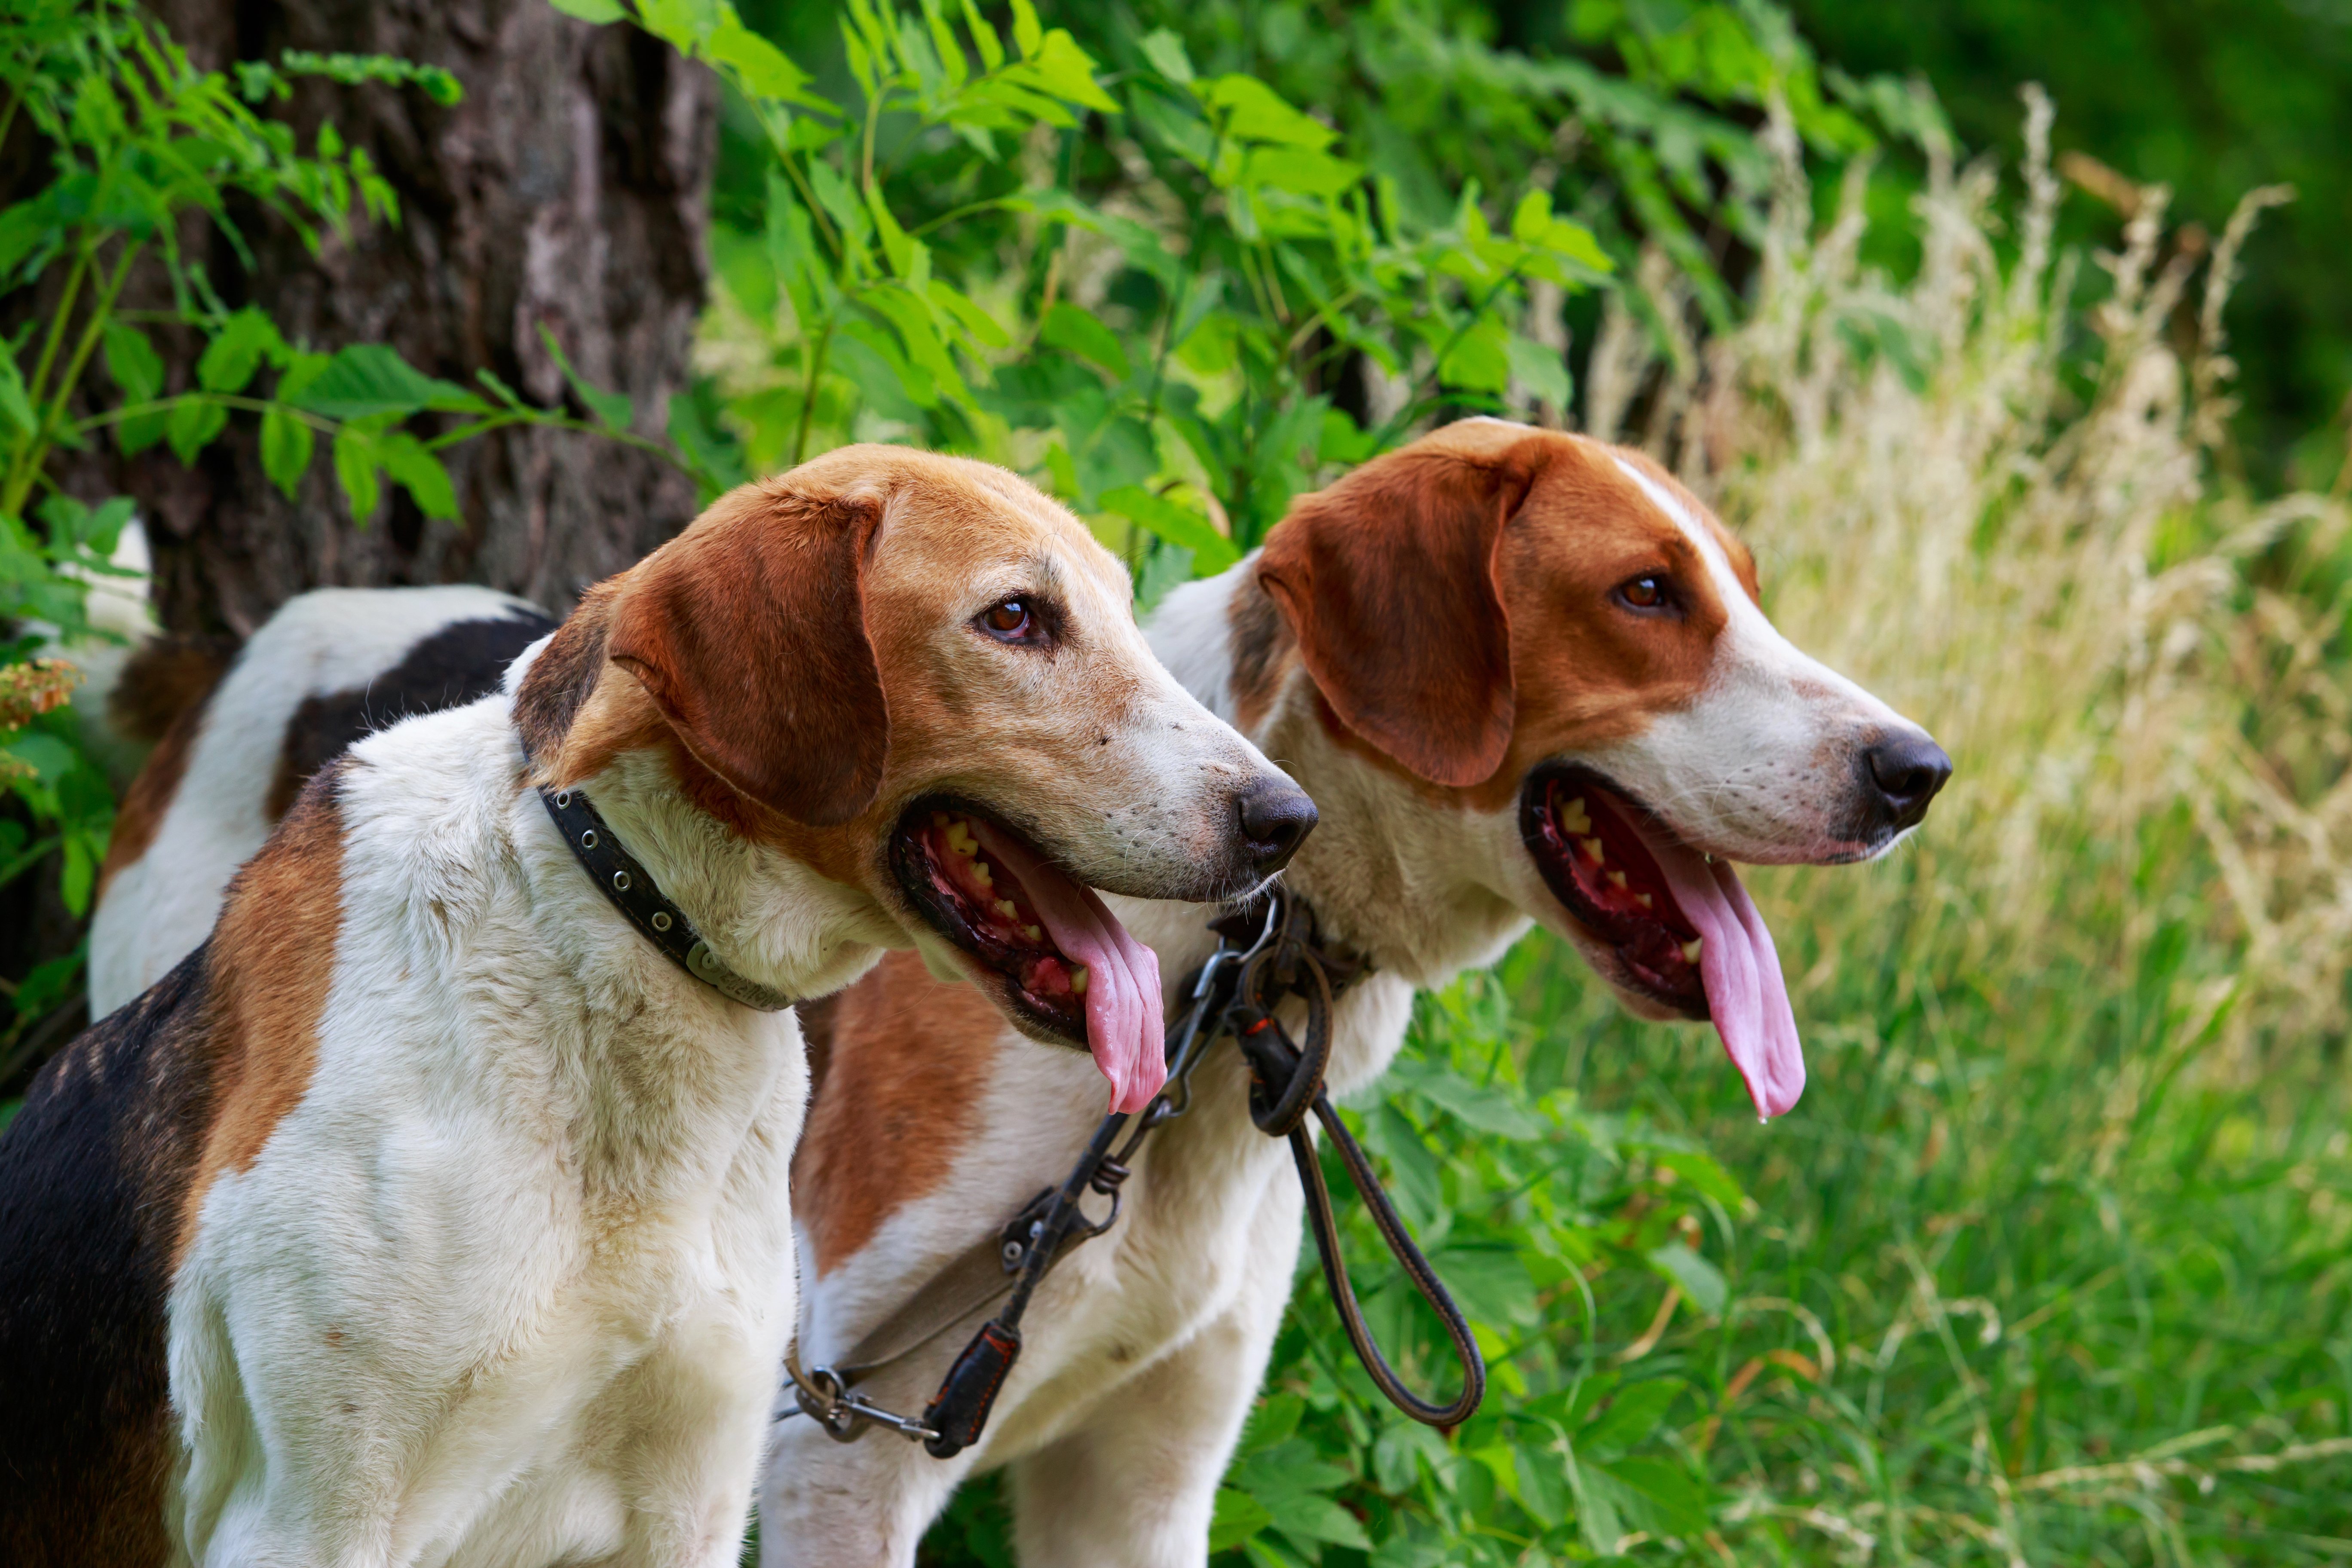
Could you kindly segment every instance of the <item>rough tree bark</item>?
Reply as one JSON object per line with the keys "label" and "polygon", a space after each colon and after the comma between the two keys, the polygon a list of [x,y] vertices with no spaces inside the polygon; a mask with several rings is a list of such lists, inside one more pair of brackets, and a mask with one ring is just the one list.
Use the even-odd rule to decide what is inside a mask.
{"label": "rough tree bark", "polygon": [[[289,338],[325,351],[359,342],[388,342],[421,370],[471,387],[484,367],[538,402],[555,406],[570,394],[538,331],[546,324],[589,381],[631,396],[642,435],[659,437],[666,399],[685,384],[692,327],[703,298],[707,189],[715,145],[716,87],[707,72],[633,27],[585,26],[532,0],[160,0],[152,8],[202,66],[278,57],[282,50],[379,52],[447,68],[466,88],[463,102],[444,110],[417,90],[307,81],[281,111],[308,145],[324,119],[370,155],[401,197],[398,226],[365,223],[314,258],[285,226],[261,219],[245,226],[257,265],[247,272],[223,240],[211,242],[209,271],[229,302],[258,302]],[[110,488],[140,500],[155,559],[155,605],[168,629],[248,633],[288,596],[311,587],[478,581],[521,594],[562,615],[585,584],[625,566],[691,520],[697,497],[688,478],[653,456],[589,435],[512,428],[445,450],[462,514],[457,522],[428,521],[394,486],[366,527],[353,523],[322,449],[293,502],[265,479],[249,420],[190,470],[159,447],[129,463],[112,458]]]}

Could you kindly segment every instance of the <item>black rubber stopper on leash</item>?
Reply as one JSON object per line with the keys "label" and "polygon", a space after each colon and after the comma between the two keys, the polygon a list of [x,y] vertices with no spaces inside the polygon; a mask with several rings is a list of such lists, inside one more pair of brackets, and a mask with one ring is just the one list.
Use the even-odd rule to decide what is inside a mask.
{"label": "black rubber stopper on leash", "polygon": [[939,1458],[949,1458],[978,1441],[998,1393],[1021,1352],[1022,1341],[1018,1328],[994,1321],[985,1323],[954,1363],[922,1418],[922,1424],[938,1435],[924,1441],[926,1451]]}

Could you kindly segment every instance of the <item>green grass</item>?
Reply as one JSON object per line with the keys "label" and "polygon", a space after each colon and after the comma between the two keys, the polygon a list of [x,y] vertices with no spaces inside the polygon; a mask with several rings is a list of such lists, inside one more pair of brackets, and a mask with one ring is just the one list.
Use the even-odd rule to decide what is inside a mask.
{"label": "green grass", "polygon": [[[1359,1108],[1396,1169],[1400,1113],[1444,1159],[1437,1220],[1423,1179],[1400,1170],[1398,1189],[1487,1337],[1497,1376],[1485,1412],[1446,1442],[1394,1421],[1351,1367],[1310,1265],[1221,1517],[1222,1563],[1510,1563],[1609,1556],[1688,1563],[2314,1563],[2352,1560],[2352,1188],[2340,1043],[2293,1048],[2241,1087],[2214,1085],[2197,1068],[2218,1037],[2208,983],[2230,956],[2162,922],[2105,968],[1973,974],[1892,961],[1903,933],[1844,952],[1802,1004],[1813,1079],[1795,1114],[1760,1127],[1711,1034],[1628,1021],[1557,942],[1532,937],[1502,968],[1426,1004],[1388,1110]],[[1002,1499],[982,1482],[935,1530],[926,1561],[1005,1563]],[[1413,1341],[1419,1377],[1444,1376],[1435,1338],[1391,1289],[1374,1297],[1386,1332]],[[1821,926],[1768,894],[1792,973],[1807,973],[1837,911]],[[1714,1311],[1697,1307],[1658,1252],[1680,1237],[1723,1278]],[[1822,879],[1915,879],[1903,860],[1880,869],[1780,875],[1782,893]],[[1580,1256],[1591,1277],[1591,1309],[1559,1264]],[[1715,1163],[1747,1201],[1708,1201]],[[1360,1226],[1361,1276],[1383,1272]],[[1645,1350],[1668,1290],[1683,1300]]]}

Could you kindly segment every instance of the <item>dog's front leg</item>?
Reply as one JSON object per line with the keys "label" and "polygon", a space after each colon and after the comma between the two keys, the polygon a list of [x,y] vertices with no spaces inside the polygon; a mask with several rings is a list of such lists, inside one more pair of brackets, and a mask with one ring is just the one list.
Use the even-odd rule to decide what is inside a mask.
{"label": "dog's front leg", "polygon": [[837,1444],[805,1416],[779,1423],[760,1488],[761,1568],[910,1568],[924,1532],[971,1465],[971,1451],[947,1461],[931,1458],[919,1446],[887,1431],[870,1430],[856,1443]]}
{"label": "dog's front leg", "polygon": [[1286,1302],[1300,1236],[1300,1205],[1295,1186],[1278,1182],[1261,1201],[1247,1230],[1246,1269],[1238,1299],[1175,1351],[1120,1386],[1076,1429],[1011,1467],[1018,1560],[1024,1568],[1198,1568],[1206,1562],[1213,1499],[1261,1381]]}

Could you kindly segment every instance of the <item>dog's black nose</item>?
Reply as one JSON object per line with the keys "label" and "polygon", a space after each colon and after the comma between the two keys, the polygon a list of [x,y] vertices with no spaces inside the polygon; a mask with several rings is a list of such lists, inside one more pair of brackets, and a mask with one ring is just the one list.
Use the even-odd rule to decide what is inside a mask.
{"label": "dog's black nose", "polygon": [[1255,869],[1261,874],[1269,874],[1283,868],[1319,819],[1314,802],[1293,784],[1268,780],[1260,782],[1235,798],[1239,825]]}
{"label": "dog's black nose", "polygon": [[1864,784],[1876,813],[1896,829],[1911,827],[1923,818],[1933,798],[1952,774],[1952,763],[1947,753],[1927,736],[1919,734],[1880,742],[1864,752]]}

